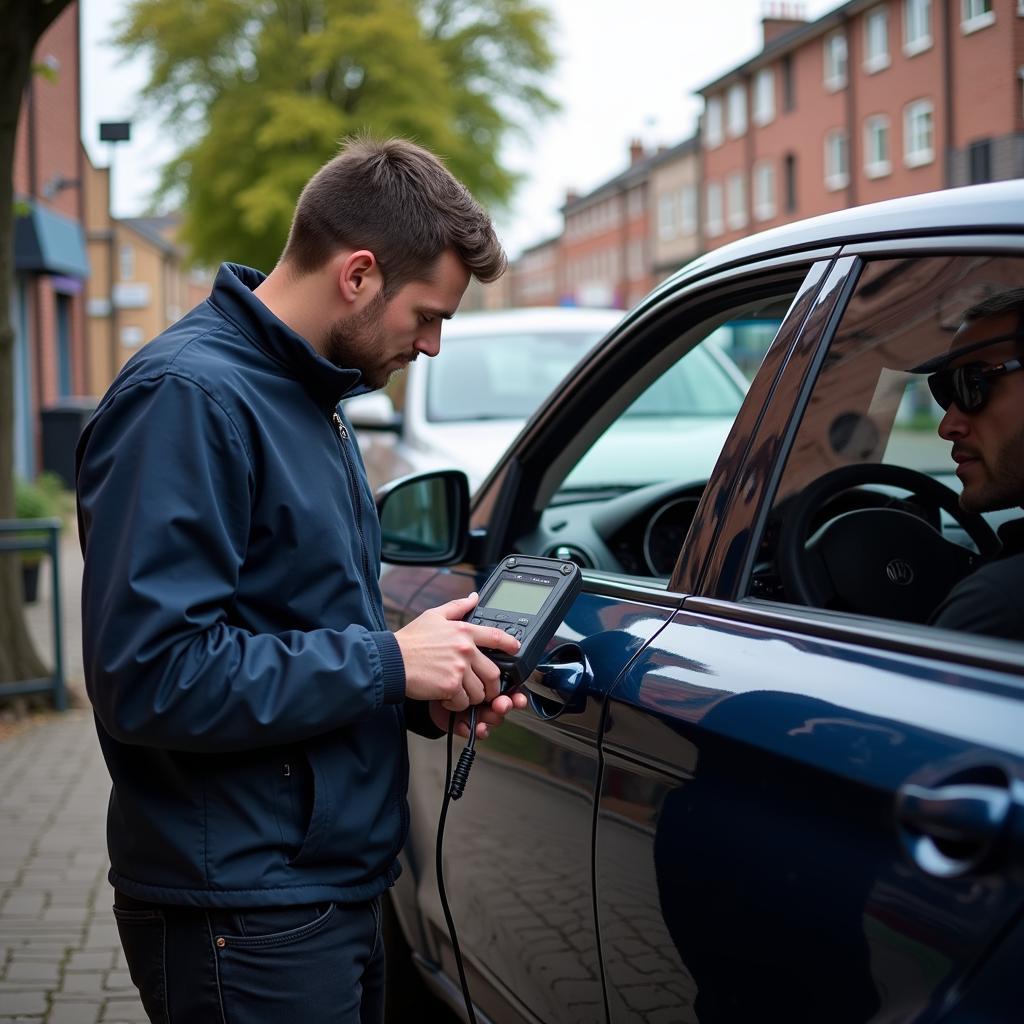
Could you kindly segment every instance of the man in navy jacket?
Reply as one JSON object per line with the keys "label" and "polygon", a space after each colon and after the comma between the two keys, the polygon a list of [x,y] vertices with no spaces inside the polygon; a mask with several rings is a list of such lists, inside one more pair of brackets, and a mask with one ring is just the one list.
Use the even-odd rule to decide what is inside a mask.
{"label": "man in navy jacket", "polygon": [[477,596],[432,609],[393,634],[385,624],[378,581],[381,532],[360,455],[338,400],[385,384],[391,374],[419,356],[439,353],[441,322],[454,314],[472,274],[485,282],[501,275],[506,261],[487,215],[435,157],[408,142],[359,140],[350,143],[310,180],[299,199],[286,249],[270,276],[230,263],[221,268],[209,298],[140,351],[119,374],[84,431],[78,449],[79,520],[85,559],[82,605],[86,676],[100,740],[113,782],[107,825],[115,915],[133,980],[153,1021],[379,1022],[384,999],[379,897],[398,875],[397,855],[407,833],[405,727],[438,736],[455,711],[467,736],[466,708],[490,700],[477,727],[483,735],[525,697],[498,696],[498,672],[479,646],[514,652],[519,644],[505,633],[463,622]]}

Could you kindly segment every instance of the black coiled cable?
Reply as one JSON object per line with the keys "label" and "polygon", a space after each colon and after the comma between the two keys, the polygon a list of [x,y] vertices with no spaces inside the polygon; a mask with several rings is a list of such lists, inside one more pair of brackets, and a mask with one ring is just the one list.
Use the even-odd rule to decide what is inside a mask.
{"label": "black coiled cable", "polygon": [[471,707],[469,719],[469,740],[460,757],[458,765],[453,773],[452,767],[454,731],[456,720],[456,713],[450,714],[447,736],[447,755],[444,794],[439,820],[435,852],[435,867],[439,897],[451,940],[467,1014],[468,1024],[478,1024],[469,990],[455,927],[446,894],[444,883],[442,854],[444,829],[448,810],[451,800],[458,799],[462,796],[475,755],[476,727],[476,709]]}

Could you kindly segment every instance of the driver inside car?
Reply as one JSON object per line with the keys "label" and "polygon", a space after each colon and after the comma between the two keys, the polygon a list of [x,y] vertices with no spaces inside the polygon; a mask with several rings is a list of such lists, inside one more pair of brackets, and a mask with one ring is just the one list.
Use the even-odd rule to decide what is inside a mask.
{"label": "driver inside car", "polygon": [[[932,395],[945,412],[937,431],[942,438],[953,443],[951,453],[962,488],[959,502],[964,511],[982,513],[1024,506],[1024,373],[1016,372],[1024,368],[1024,287],[997,294],[967,309],[948,352],[916,367],[910,372],[926,374]],[[954,586],[933,614],[931,624],[939,627],[1024,641],[1024,518],[1004,523],[998,532],[1003,547],[998,556]]]}

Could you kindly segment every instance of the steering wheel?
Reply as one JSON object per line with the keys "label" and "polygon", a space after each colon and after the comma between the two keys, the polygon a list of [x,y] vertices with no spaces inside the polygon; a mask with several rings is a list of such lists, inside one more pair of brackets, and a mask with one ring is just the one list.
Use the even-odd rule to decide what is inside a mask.
{"label": "steering wheel", "polygon": [[[974,570],[981,560],[997,554],[1001,546],[993,530],[980,515],[961,510],[956,492],[919,471],[895,465],[871,463],[840,467],[813,481],[787,504],[780,531],[777,559],[779,573],[788,597],[808,606],[839,609],[913,622],[926,622],[953,585]],[[898,508],[864,508],[837,514],[809,536],[816,514],[831,499],[852,488],[871,484],[897,487],[907,491],[928,507],[948,512],[976,545],[981,556],[944,538],[936,528],[918,516]]]}

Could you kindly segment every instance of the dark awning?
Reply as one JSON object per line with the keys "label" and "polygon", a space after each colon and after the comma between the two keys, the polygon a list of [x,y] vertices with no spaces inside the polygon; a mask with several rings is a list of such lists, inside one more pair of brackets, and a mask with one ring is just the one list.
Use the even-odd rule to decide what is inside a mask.
{"label": "dark awning", "polygon": [[90,272],[84,232],[80,223],[34,203],[27,214],[17,216],[15,222],[15,271],[58,274],[82,279],[89,277]]}

